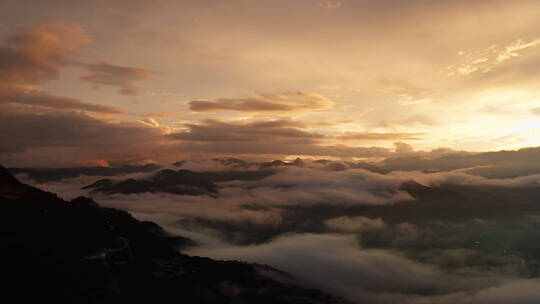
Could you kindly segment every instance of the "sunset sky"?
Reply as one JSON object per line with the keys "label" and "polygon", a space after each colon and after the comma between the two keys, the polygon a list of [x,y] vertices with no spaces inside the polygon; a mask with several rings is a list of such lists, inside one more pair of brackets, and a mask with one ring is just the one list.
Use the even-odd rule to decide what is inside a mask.
{"label": "sunset sky", "polygon": [[144,1],[0,0],[0,163],[9,166],[46,166],[105,165],[226,156],[260,159],[279,157],[374,159],[413,153],[442,153],[449,150],[488,151],[540,146],[540,35],[540,2],[535,0],[462,0],[446,1],[424,0],[333,0],[259,1],[251,0]]}
{"label": "sunset sky", "polygon": [[[540,49],[540,0],[0,0],[0,203],[5,211],[0,242],[18,282],[37,281],[34,294],[45,295],[44,280],[77,299],[86,291],[90,302],[104,297],[146,294],[160,303],[241,303],[269,291],[290,300],[268,297],[265,302],[297,303],[293,298],[302,286],[359,303],[396,304],[540,304]],[[96,260],[106,273],[95,286],[80,269],[87,269]],[[152,251],[169,252],[146,236],[149,232],[167,244],[172,255],[153,255]],[[227,260],[239,261],[265,280],[236,269]],[[40,276],[32,256],[55,275]],[[293,288],[290,294],[275,288],[274,280]],[[142,267],[151,279],[147,281],[129,266]],[[257,287],[252,290],[236,281],[240,277]],[[66,275],[58,285],[54,280],[63,268]],[[193,265],[185,255],[219,260],[196,259]],[[115,255],[127,256],[128,261],[115,262]],[[20,275],[21,264],[31,275]]]}

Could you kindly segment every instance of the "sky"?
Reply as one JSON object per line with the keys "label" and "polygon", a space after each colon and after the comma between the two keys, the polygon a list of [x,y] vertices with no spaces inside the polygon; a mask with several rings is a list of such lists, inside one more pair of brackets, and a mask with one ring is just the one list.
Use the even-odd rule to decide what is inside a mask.
{"label": "sky", "polygon": [[[129,211],[138,219],[155,221],[172,234],[190,237],[199,245],[186,250],[188,254],[268,264],[298,277],[300,282],[363,303],[456,303],[540,303],[540,210],[537,203],[540,199],[540,78],[540,1],[536,0],[105,0],[0,0],[0,164],[13,170],[20,179],[69,199],[85,194],[102,205]],[[264,163],[277,158],[288,162]],[[43,171],[28,167],[51,167]]]}
{"label": "sky", "polygon": [[424,0],[336,0],[256,1],[252,0],[144,1],[0,0],[0,163],[9,166],[71,166],[128,164],[227,156],[257,159],[285,158],[380,159],[412,153],[442,153],[446,151],[491,151],[540,146],[540,84],[537,79],[540,56],[540,2],[533,0],[460,0],[446,1]]}

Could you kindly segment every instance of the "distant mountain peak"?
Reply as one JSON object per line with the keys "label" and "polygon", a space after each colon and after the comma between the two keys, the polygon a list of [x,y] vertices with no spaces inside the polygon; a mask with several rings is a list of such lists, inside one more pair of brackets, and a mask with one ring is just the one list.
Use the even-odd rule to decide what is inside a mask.
{"label": "distant mountain peak", "polygon": [[80,188],[85,190],[87,189],[104,188],[109,188],[113,186],[113,181],[110,179],[101,179],[89,185]]}
{"label": "distant mountain peak", "polygon": [[301,158],[297,157],[291,164],[291,165],[299,167],[304,167],[305,165],[304,161]]}

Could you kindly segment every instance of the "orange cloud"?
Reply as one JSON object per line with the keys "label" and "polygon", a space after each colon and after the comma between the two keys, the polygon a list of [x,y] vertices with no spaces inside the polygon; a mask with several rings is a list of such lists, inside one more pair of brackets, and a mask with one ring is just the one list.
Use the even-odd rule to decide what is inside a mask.
{"label": "orange cloud", "polygon": [[72,110],[79,110],[111,114],[120,114],[125,112],[122,109],[111,106],[97,104],[87,103],[75,98],[63,97],[54,95],[38,90],[32,89],[28,89],[18,86],[0,86],[0,103],[8,103],[35,106],[39,106],[57,109]]}
{"label": "orange cloud", "polygon": [[80,78],[83,80],[98,85],[105,85],[118,87],[120,93],[126,95],[132,95],[137,93],[135,82],[146,79],[157,77],[157,74],[151,71],[145,69],[113,65],[108,63],[102,63],[98,64],[87,64],[86,67],[89,73],[89,74]]}
{"label": "orange cloud", "polygon": [[212,112],[229,111],[250,112],[254,113],[261,112],[290,112],[312,110],[319,110],[328,108],[332,106],[333,102],[317,94],[307,93],[298,91],[296,92],[287,92],[276,94],[267,93],[245,98],[220,98],[209,100],[195,100],[190,102],[190,110],[197,112]]}
{"label": "orange cloud", "polygon": [[3,106],[0,112],[0,158],[1,162],[22,164],[29,163],[35,165],[40,164],[68,166],[85,160],[134,159],[147,159],[161,154],[164,132],[162,128],[139,122],[112,122],[94,118],[81,112],[50,111],[46,112],[40,112],[26,111],[20,107],[10,106]]}
{"label": "orange cloud", "polygon": [[45,80],[57,78],[59,73],[59,66],[68,62],[68,55],[80,45],[90,41],[90,39],[82,27],[76,24],[55,22],[41,24],[27,28],[16,34],[4,40],[4,44],[0,48],[0,81],[5,83],[26,84],[34,84]]}
{"label": "orange cloud", "polygon": [[57,96],[35,89],[29,89],[28,85],[35,84],[58,77],[60,66],[70,63],[69,55],[80,45],[91,40],[81,26],[76,24],[56,22],[49,22],[40,24],[24,29],[18,33],[7,38],[0,47],[0,90],[0,103],[7,103],[31,106],[37,106],[58,109],[79,110],[112,114],[119,114],[125,112],[116,107],[97,104],[87,103],[75,98]]}
{"label": "orange cloud", "polygon": [[336,136],[337,139],[346,140],[419,140],[422,138],[418,137],[424,134],[422,133],[381,133],[359,132],[347,132],[343,134]]}
{"label": "orange cloud", "polygon": [[181,141],[175,147],[180,151],[192,153],[200,153],[223,155],[251,155],[300,155],[346,157],[386,157],[391,153],[390,149],[379,147],[357,147],[341,145],[327,145],[324,141],[328,136],[304,130],[305,124],[300,122],[282,119],[278,120],[247,122],[230,122],[214,120],[207,120],[197,124],[185,124],[186,130],[168,135],[168,138]]}

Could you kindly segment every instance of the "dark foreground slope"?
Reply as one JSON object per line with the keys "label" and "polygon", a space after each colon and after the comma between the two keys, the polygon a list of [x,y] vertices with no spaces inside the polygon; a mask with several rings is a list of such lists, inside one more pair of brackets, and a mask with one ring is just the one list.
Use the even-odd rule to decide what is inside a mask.
{"label": "dark foreground slope", "polygon": [[136,221],[129,213],[114,209],[101,207],[95,202],[83,197],[67,202],[50,193],[20,183],[7,170],[0,166],[0,263],[2,279],[2,297],[6,299],[13,298],[19,303],[244,303],[342,303],[343,301],[314,290],[309,290],[275,281],[260,273],[271,273],[282,277],[287,275],[265,266],[229,261],[219,261],[180,254],[177,249],[192,242],[185,238],[168,236],[156,223]]}

